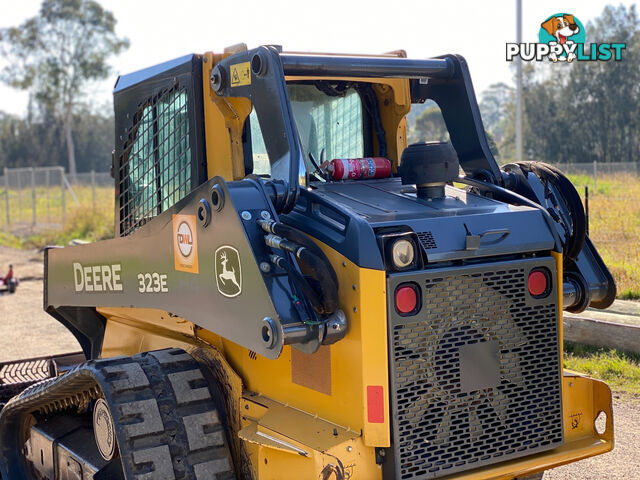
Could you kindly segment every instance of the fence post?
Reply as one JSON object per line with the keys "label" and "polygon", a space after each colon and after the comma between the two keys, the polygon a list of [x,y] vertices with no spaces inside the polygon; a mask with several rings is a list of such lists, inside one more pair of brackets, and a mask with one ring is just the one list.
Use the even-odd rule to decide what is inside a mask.
{"label": "fence post", "polygon": [[5,166],[4,171],[4,181],[5,185],[6,201],[6,215],[7,225],[10,225],[10,211],[9,190],[9,185],[8,170]]}
{"label": "fence post", "polygon": [[94,212],[96,208],[96,195],[95,174],[95,170],[91,170],[91,178],[92,198],[92,205]]}
{"label": "fence post", "polygon": [[49,190],[50,186],[50,172],[49,168],[46,168],[45,173],[45,181],[46,185],[45,189],[47,202],[47,221],[50,225],[51,222],[50,213],[50,194]]}
{"label": "fence post", "polygon": [[64,170],[61,166],[59,169],[60,173],[61,198],[62,221],[63,226],[65,223],[66,218],[65,193],[65,185]]}
{"label": "fence post", "polygon": [[17,218],[19,223],[22,219],[22,211],[21,213],[22,207],[22,187],[21,176],[22,170],[18,169],[16,170],[17,176],[17,180],[18,202],[18,213]]}
{"label": "fence post", "polygon": [[32,200],[32,222],[35,227],[36,224],[36,199],[35,178],[35,170],[32,166],[31,169],[31,178]]}
{"label": "fence post", "polygon": [[585,187],[585,212],[586,230],[586,234],[589,235],[589,188],[587,184]]}

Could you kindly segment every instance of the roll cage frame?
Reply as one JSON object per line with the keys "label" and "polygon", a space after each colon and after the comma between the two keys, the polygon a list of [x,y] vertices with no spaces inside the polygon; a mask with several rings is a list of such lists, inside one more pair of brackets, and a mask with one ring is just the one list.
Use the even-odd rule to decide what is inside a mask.
{"label": "roll cage frame", "polygon": [[282,183],[278,190],[285,196],[278,201],[284,213],[289,212],[295,204],[300,186],[301,165],[304,165],[303,152],[286,86],[285,76],[307,77],[405,78],[409,80],[412,104],[431,100],[438,104],[461,165],[467,176],[500,186],[504,185],[500,169],[489,148],[466,61],[461,55],[450,55],[420,60],[404,58],[283,54],[277,46],[261,46],[254,49],[237,53],[218,62],[211,73],[210,81],[212,89],[219,97],[242,97],[250,99],[257,115],[271,166],[271,181]]}

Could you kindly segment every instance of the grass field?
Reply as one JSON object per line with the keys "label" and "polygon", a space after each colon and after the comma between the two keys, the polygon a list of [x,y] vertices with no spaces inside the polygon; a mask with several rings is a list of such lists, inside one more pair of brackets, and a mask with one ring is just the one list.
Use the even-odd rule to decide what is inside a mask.
{"label": "grass field", "polygon": [[69,192],[65,193],[64,203],[65,207],[63,216],[63,202],[60,188],[36,188],[36,225],[32,224],[33,212],[33,201],[31,191],[16,192],[10,189],[10,223],[7,223],[5,197],[4,190],[0,190],[0,245],[18,248],[40,248],[46,245],[65,244],[74,238],[92,241],[113,237],[113,222],[114,202],[113,187],[96,187],[95,192],[95,208],[91,186],[75,186],[73,189],[78,205]]}
{"label": "grass field", "polygon": [[[84,209],[93,208],[93,193],[90,186],[73,186],[73,192],[78,202],[77,205],[71,193],[67,190],[64,197],[64,213],[61,187],[36,187],[35,196],[36,225],[62,225],[63,221],[79,208]],[[7,219],[6,204],[6,190],[0,187],[0,227],[5,231],[11,231],[15,229],[22,229],[26,225],[32,224],[33,218],[34,200],[31,189],[16,190],[9,189],[9,219]],[[112,187],[95,187],[95,201],[96,209],[113,209],[114,196]]]}
{"label": "grass field", "polygon": [[579,192],[583,195],[585,185],[589,185],[590,237],[616,280],[618,289],[618,298],[629,299],[640,299],[640,293],[640,177],[629,175],[598,176],[597,185],[591,177],[583,176],[569,176]]}
{"label": "grass field", "polygon": [[626,392],[634,394],[640,394],[640,356],[619,351],[565,342],[564,364],[565,368],[583,373],[605,381],[613,390]]}

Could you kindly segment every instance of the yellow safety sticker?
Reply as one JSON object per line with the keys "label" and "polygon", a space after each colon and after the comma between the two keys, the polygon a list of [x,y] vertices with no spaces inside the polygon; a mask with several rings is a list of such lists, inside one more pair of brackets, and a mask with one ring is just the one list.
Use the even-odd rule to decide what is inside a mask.
{"label": "yellow safety sticker", "polygon": [[251,84],[250,62],[244,62],[237,64],[231,65],[230,69],[231,75],[231,87],[235,87],[247,85]]}

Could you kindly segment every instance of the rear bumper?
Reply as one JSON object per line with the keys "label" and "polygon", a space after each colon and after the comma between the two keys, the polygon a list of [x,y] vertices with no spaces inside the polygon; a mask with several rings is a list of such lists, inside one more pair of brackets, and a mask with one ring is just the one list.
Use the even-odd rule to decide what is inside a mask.
{"label": "rear bumper", "polygon": [[[563,406],[564,444],[552,450],[502,463],[489,467],[457,474],[449,478],[469,480],[492,479],[506,480],[529,475],[610,451],[614,448],[614,437],[611,389],[603,382],[586,377],[576,373],[564,370],[563,379]],[[602,411],[606,416],[606,422],[601,422],[605,429],[601,434],[596,431],[595,420]]]}
{"label": "rear bumper", "polygon": [[[323,478],[322,474],[341,473],[335,477],[354,480],[382,480],[386,478],[377,464],[374,448],[364,445],[362,437],[359,433],[328,422],[313,415],[255,394],[244,397],[242,410],[243,428],[239,435],[245,442],[257,472],[257,479],[280,479]],[[610,390],[605,383],[569,372],[564,372],[563,383],[564,444],[553,449],[481,468],[454,473],[441,479],[487,480],[492,479],[504,480],[524,477],[545,470],[610,451],[613,447],[613,428]],[[602,410],[607,415],[606,428],[602,434],[597,433],[594,426],[594,420]]]}

